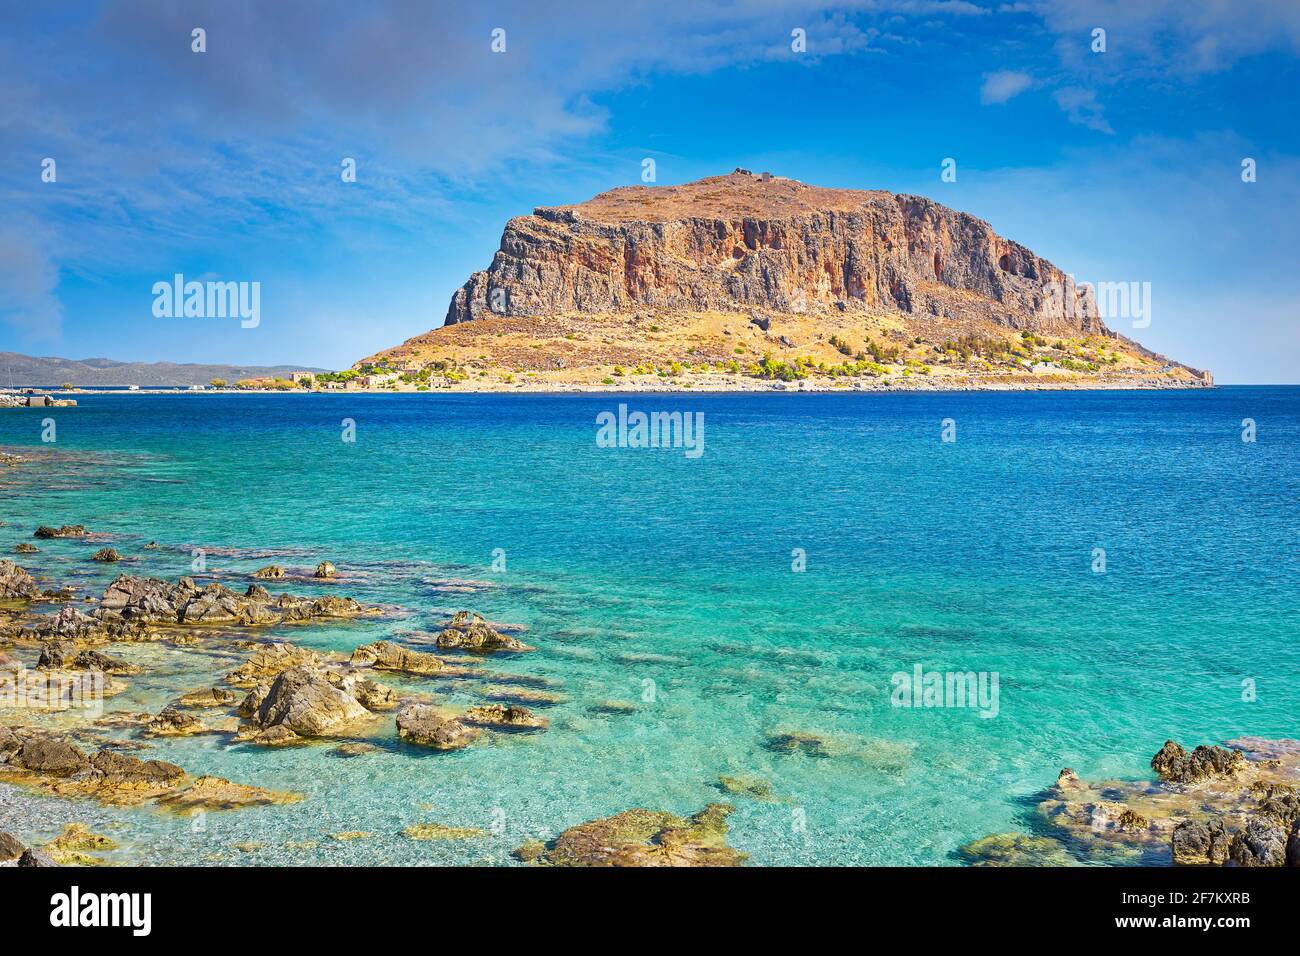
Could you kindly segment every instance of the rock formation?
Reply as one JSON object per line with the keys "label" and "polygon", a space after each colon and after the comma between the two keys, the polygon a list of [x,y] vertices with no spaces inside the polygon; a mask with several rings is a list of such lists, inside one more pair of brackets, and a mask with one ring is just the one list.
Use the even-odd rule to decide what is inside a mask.
{"label": "rock formation", "polygon": [[452,299],[444,324],[453,325],[494,314],[537,316],[569,312],[627,312],[645,306],[692,312],[752,307],[790,313],[821,307],[938,314],[971,309],[1011,327],[1051,333],[1104,331],[1095,300],[1065,273],[1020,244],[998,236],[987,223],[920,196],[810,186],[791,179],[757,176],[739,169],[731,174],[677,186],[617,188],[578,205],[536,209],[532,215],[510,219],[490,268],[473,274]]}

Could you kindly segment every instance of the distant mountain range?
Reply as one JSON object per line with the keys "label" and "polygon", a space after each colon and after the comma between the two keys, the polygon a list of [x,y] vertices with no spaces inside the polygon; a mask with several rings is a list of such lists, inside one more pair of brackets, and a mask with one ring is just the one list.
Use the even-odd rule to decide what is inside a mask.
{"label": "distant mountain range", "polygon": [[56,387],[64,383],[82,387],[139,385],[144,386],[176,386],[207,385],[214,377],[233,382],[240,379],[280,376],[285,378],[293,371],[324,372],[329,370],[297,365],[257,366],[238,366],[219,364],[182,364],[167,362],[121,362],[103,358],[77,360],[54,357],[34,357],[11,352],[0,352],[0,388],[15,387]]}

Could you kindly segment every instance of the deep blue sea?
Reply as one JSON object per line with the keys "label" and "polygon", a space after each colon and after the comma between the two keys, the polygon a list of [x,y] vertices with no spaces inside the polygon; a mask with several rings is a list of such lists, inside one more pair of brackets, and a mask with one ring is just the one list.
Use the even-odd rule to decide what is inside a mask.
{"label": "deep blue sea", "polygon": [[[80,523],[109,534],[128,561],[115,567],[89,563],[89,544],[54,540],[20,562],[35,574],[96,593],[119,571],[178,579],[202,548],[207,574],[242,590],[251,571],[270,562],[306,568],[328,558],[341,570],[336,585],[289,584],[294,592],[333,590],[403,609],[386,619],[294,630],[289,638],[334,651],[433,627],[460,607],[523,626],[535,653],[485,662],[556,696],[545,734],[503,737],[448,755],[397,746],[391,717],[375,723],[383,751],[341,760],[326,745],[265,751],[213,736],[154,742],[149,756],[308,797],[299,805],[210,815],[205,830],[149,809],[107,809],[28,797],[0,802],[0,829],[49,828],[74,818],[111,828],[125,862],[502,863],[521,841],[634,806],[688,813],[721,798],[735,803],[730,841],[758,864],[955,864],[959,845],[987,834],[1033,828],[1032,800],[1067,764],[1086,777],[1142,777],[1166,737],[1193,744],[1248,735],[1300,737],[1300,387],[1234,387],[1183,391],[986,393],[550,395],[83,395],[78,408],[0,411],[0,447],[57,454],[0,476],[0,549],[7,553],[39,524]],[[703,412],[705,453],[692,459],[679,448],[599,448],[595,417],[622,402],[634,410]],[[891,676],[914,669],[998,675],[997,716],[974,709],[893,707]],[[111,707],[155,711],[172,695],[204,684],[192,671],[144,674]],[[418,843],[401,834],[419,821],[489,830],[483,839]],[[496,678],[420,686],[452,705],[476,704]],[[721,793],[722,775],[757,775],[772,786],[769,801]],[[769,748],[770,736],[797,731],[821,736],[829,756]],[[42,419],[55,419],[57,441],[41,443]],[[217,658],[206,665],[215,681],[231,664]],[[369,831],[368,839],[330,840],[339,831]],[[1242,441],[1244,418],[1255,422],[1255,442]]]}

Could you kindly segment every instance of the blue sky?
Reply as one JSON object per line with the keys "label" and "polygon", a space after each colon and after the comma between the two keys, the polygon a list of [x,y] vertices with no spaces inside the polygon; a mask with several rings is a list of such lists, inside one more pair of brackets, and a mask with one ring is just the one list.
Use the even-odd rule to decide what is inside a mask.
{"label": "blue sky", "polygon": [[[1086,2],[895,0],[703,3],[637,0],[463,4],[205,0],[171,3],[6,4],[0,63],[0,350],[121,359],[341,366],[440,324],[454,288],[492,259],[506,218],[640,180],[643,158],[655,158],[659,183],[682,182],[744,166],[819,184],[920,193],[983,218],[1083,280],[1151,282],[1151,327],[1112,326],[1225,382],[1300,382],[1300,96],[1300,5],[1291,0]],[[190,278],[261,282],[261,325],[247,330],[231,319],[155,318],[151,286],[179,272]],[[340,181],[342,158],[357,159],[357,183]],[[191,52],[192,28],[207,30],[207,53]],[[958,161],[957,182],[939,180],[945,157]],[[1242,158],[1257,161],[1257,182],[1241,182]],[[43,158],[56,159],[57,182],[41,182]],[[506,53],[491,52],[491,30],[506,30]],[[791,51],[793,29],[806,30],[807,52]],[[1091,51],[1096,27],[1106,30],[1106,52]]]}

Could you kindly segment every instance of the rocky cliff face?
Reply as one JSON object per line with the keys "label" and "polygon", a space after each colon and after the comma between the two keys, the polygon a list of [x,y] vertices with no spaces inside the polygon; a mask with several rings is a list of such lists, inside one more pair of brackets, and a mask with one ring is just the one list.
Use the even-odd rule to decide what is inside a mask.
{"label": "rocky cliff face", "polygon": [[576,206],[545,208],[509,221],[490,268],[476,273],[454,295],[445,322],[449,326],[494,315],[534,317],[565,313],[608,314],[633,312],[642,307],[692,313],[743,308],[782,313],[859,310],[989,320],[1008,327],[1060,334],[1106,332],[1093,297],[1052,264],[1019,244],[998,236],[985,222],[919,196],[814,187],[791,180],[740,171],[679,186],[619,188]]}

